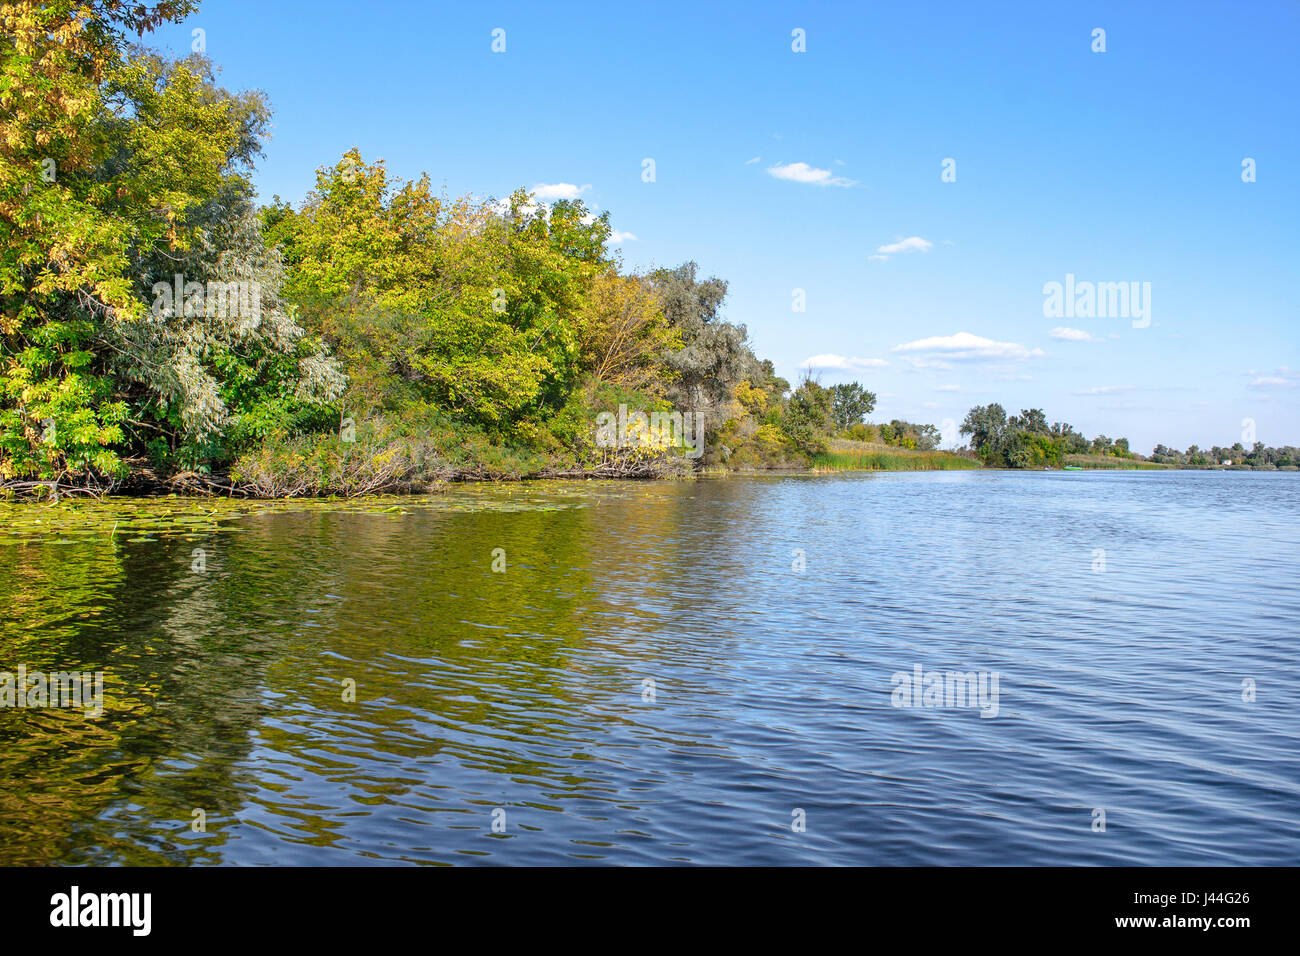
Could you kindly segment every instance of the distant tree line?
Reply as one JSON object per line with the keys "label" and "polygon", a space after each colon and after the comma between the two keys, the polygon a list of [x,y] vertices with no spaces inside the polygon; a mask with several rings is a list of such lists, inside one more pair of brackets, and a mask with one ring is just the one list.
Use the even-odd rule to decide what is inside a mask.
{"label": "distant tree line", "polygon": [[829,394],[830,408],[825,430],[831,435],[859,441],[877,443],[903,448],[928,451],[937,448],[940,440],[940,432],[934,425],[912,423],[895,418],[887,423],[874,424],[866,422],[866,418],[875,408],[878,396],[858,382],[833,385],[825,391]]}
{"label": "distant tree line", "polygon": [[1156,445],[1148,461],[1185,467],[1203,467],[1224,466],[1245,467],[1261,470],[1300,468],[1300,449],[1293,446],[1270,447],[1261,442],[1255,442],[1249,451],[1239,442],[1229,447],[1215,446],[1209,449],[1202,449],[1193,445],[1182,451],[1160,444]]}
{"label": "distant tree line", "polygon": [[1112,439],[1102,434],[1090,440],[1068,423],[1057,422],[1050,425],[1042,409],[1022,409],[1019,415],[1008,416],[999,403],[971,408],[960,428],[960,434],[969,436],[969,447],[988,465],[996,467],[1023,468],[1062,466],[1067,455],[1089,454],[1127,459],[1137,459],[1126,438]]}

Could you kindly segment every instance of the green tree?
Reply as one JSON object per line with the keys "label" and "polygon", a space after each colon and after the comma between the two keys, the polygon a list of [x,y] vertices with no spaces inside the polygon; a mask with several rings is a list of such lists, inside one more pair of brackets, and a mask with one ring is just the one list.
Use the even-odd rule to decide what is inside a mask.
{"label": "green tree", "polygon": [[727,291],[727,283],[716,277],[700,280],[697,276],[698,267],[693,261],[672,269],[660,269],[651,274],[650,279],[660,297],[665,317],[680,336],[682,347],[667,356],[667,364],[674,374],[672,396],[675,404],[686,410],[702,411],[714,419],[731,399],[736,386],[754,373],[757,360],[748,346],[746,327],[727,322],[719,316]]}
{"label": "green tree", "polygon": [[828,446],[827,435],[832,425],[832,391],[821,385],[810,376],[806,376],[788,399],[781,426],[783,431],[799,450],[807,454],[812,454],[825,451]]}
{"label": "green tree", "polygon": [[1004,409],[1000,404],[992,403],[985,406],[977,406],[969,410],[960,429],[961,434],[970,436],[969,446],[988,463],[1002,463],[1003,459],[1002,445],[1007,425],[1007,417]]}
{"label": "green tree", "polygon": [[[123,456],[147,450],[190,467],[227,452],[222,440],[260,417],[286,420],[328,401],[342,377],[277,305],[278,269],[262,248],[247,176],[270,115],[259,94],[232,94],[215,86],[211,65],[200,56],[174,62],[126,45],[125,30],[141,32],[190,12],[191,3],[3,3],[0,10],[7,31],[0,54],[0,215],[5,225],[0,252],[0,477],[115,479],[124,473]],[[217,281],[223,302],[230,281],[262,288],[266,313],[209,315],[209,293]],[[171,288],[179,275],[182,302],[164,303],[152,292],[156,283]]]}
{"label": "green tree", "polygon": [[836,427],[841,430],[847,429],[852,425],[862,423],[876,406],[876,395],[864,388],[861,384],[855,382],[835,385],[830,388],[832,395],[832,419]]}
{"label": "green tree", "polygon": [[1019,416],[1012,416],[1008,422],[1008,426],[1014,429],[1020,429],[1037,434],[1048,434],[1049,430],[1045,414],[1041,409],[1022,409]]}
{"label": "green tree", "polygon": [[357,382],[349,397],[354,407],[369,410],[395,409],[410,400],[429,401],[467,420],[496,428],[504,434],[536,435],[530,425],[565,406],[583,375],[584,324],[591,320],[589,297],[598,277],[610,267],[603,248],[608,234],[608,217],[590,218],[581,203],[559,202],[548,208],[538,207],[522,189],[500,204],[463,199],[452,201],[433,196],[427,175],[408,183],[391,182],[383,161],[368,163],[353,149],[332,167],[318,171],[317,187],[294,216],[291,243],[297,264],[287,289],[309,322],[338,346]]}

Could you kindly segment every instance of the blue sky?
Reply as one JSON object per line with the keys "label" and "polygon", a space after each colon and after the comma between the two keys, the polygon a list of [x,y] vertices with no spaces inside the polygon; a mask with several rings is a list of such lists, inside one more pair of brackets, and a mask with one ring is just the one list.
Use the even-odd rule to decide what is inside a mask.
{"label": "blue sky", "polygon": [[[1250,3],[736,3],[443,4],[210,0],[192,18],[145,41],[176,53],[187,52],[197,27],[228,88],[265,90],[275,110],[274,132],[256,176],[261,198],[303,199],[316,171],[354,145],[404,178],[426,172],[451,194],[505,195],[518,185],[574,192],[611,217],[628,267],[671,266],[688,259],[731,282],[726,317],[748,327],[755,350],[793,381],[812,358],[824,383],[859,379],[880,396],[874,420],[960,421],[970,406],[999,400],[1009,411],[1035,406],[1091,435],[1127,436],[1144,453],[1154,444],[1231,444],[1242,439],[1245,418],[1268,445],[1300,444],[1300,312],[1296,298],[1300,242],[1299,3],[1281,0]],[[1045,284],[1077,282],[1150,284],[1149,325],[1120,316],[1045,316]],[[956,181],[942,182],[943,160],[955,160]],[[491,51],[496,28],[505,29],[505,53]],[[806,53],[791,50],[795,29],[804,30]],[[1255,160],[1255,182],[1242,182],[1246,158]],[[654,182],[642,181],[645,158],[655,160]],[[1094,52],[1096,28],[1105,29],[1105,52]]]}

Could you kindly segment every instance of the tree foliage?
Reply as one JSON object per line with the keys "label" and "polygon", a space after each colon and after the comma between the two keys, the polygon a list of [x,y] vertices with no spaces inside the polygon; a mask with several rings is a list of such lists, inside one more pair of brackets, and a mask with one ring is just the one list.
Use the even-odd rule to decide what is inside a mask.
{"label": "tree foliage", "polygon": [[[142,3],[107,0],[0,0],[0,485],[56,482],[99,490],[134,470],[226,472],[269,494],[407,488],[450,474],[580,473],[594,462],[619,474],[620,453],[594,449],[593,431],[599,412],[669,410],[703,416],[705,465],[781,466],[805,462],[835,434],[864,426],[877,397],[857,382],[826,388],[809,378],[794,389],[752,351],[745,325],[724,318],[728,284],[693,263],[630,274],[607,252],[611,224],[578,201],[541,202],[521,188],[500,201],[435,193],[427,174],[404,181],[354,149],[318,168],[313,190],[299,203],[257,204],[250,177],[270,125],[270,110],[261,93],[224,90],[204,56],[171,59],[131,44],[131,38],[192,12],[190,0]],[[934,428],[895,421],[880,431],[907,447],[928,448]]]}
{"label": "tree foliage", "polygon": [[831,387],[832,397],[832,419],[836,427],[842,430],[863,422],[868,414],[874,410],[876,403],[876,394],[865,389],[860,383],[854,382],[835,385]]}
{"label": "tree foliage", "polygon": [[1043,409],[1021,409],[1019,414],[1008,417],[1000,404],[993,404],[971,408],[960,429],[961,434],[970,436],[970,446],[987,464],[1000,467],[1025,468],[1063,465],[1066,455],[1088,453],[1127,458],[1135,457],[1130,450],[1127,439],[1112,440],[1100,435],[1091,442],[1067,423],[1056,422],[1049,426]]}
{"label": "tree foliage", "polygon": [[[174,62],[126,45],[126,31],[141,32],[190,12],[190,3],[0,3],[5,35],[0,47],[0,288],[0,479],[97,476],[111,480],[124,473],[124,456],[146,454],[186,467],[229,456],[225,438],[255,427],[254,421],[291,420],[329,400],[341,388],[342,375],[278,306],[278,266],[261,243],[247,175],[270,116],[258,94],[230,94],[214,85],[212,67],[200,56]],[[258,283],[268,310],[258,315],[208,316],[205,303],[192,308],[190,289],[215,281]],[[151,289],[180,275],[181,307],[159,308]]]}

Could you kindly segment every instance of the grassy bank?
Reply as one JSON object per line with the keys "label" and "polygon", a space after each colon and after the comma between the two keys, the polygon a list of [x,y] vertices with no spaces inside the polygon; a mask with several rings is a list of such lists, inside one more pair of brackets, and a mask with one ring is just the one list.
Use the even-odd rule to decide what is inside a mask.
{"label": "grassy bank", "polygon": [[833,440],[829,451],[812,456],[812,470],[819,472],[867,471],[963,470],[981,468],[981,463],[974,458],[943,451],[922,451],[871,443]]}
{"label": "grassy bank", "polygon": [[1175,466],[1139,460],[1105,455],[1079,454],[1070,454],[1063,457],[1063,465],[1078,467],[1091,470],[1095,469],[1114,470],[1167,470]]}

